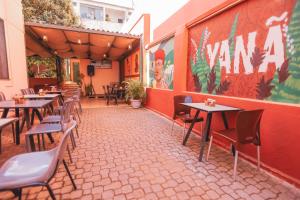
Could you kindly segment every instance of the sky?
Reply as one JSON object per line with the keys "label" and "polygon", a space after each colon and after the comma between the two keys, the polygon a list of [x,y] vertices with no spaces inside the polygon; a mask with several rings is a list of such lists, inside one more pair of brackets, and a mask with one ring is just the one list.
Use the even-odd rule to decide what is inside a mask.
{"label": "sky", "polygon": [[[123,28],[122,31],[127,32],[143,13],[149,13],[151,16],[151,26],[150,24],[151,33],[153,33],[153,30],[168,18],[189,1],[190,0],[134,0],[135,11],[133,12],[132,16],[127,23]],[[153,37],[153,35],[152,34],[151,37],[151,41]],[[123,1],[125,0],[121,0],[119,1]]]}

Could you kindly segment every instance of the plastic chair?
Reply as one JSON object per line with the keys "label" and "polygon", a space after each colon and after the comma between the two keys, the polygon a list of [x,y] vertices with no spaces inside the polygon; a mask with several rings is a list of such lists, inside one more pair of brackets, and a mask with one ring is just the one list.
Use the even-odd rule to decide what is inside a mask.
{"label": "plastic chair", "polygon": [[237,116],[236,121],[236,128],[229,129],[218,131],[213,131],[211,136],[207,154],[207,160],[208,160],[210,152],[213,139],[216,135],[220,136],[231,143],[235,148],[234,170],[233,175],[235,181],[236,177],[236,172],[237,168],[238,154],[242,146],[248,144],[253,144],[257,146],[257,163],[258,171],[260,168],[260,148],[261,144],[260,135],[260,123],[263,112],[264,111],[260,109],[258,110],[244,111],[240,111]]}
{"label": "plastic chair", "polygon": [[1,135],[2,131],[2,128],[11,124],[12,126],[13,140],[15,144],[15,122],[19,120],[18,118],[7,118],[1,119],[0,117],[0,155],[2,152],[2,136],[1,138],[2,134]]}
{"label": "plastic chair", "polygon": [[56,199],[54,194],[49,184],[51,180],[55,175],[60,164],[63,163],[63,164],[75,190],[76,190],[76,186],[66,163],[63,157],[65,151],[67,147],[68,138],[69,138],[72,131],[76,125],[76,121],[72,121],[68,124],[66,124],[66,129],[60,141],[58,146],[53,149],[48,151],[27,153],[18,155],[13,157],[6,161],[0,169],[0,191],[4,191],[9,190],[18,191],[19,199],[21,199],[22,193],[22,189],[27,187],[44,186],[46,187],[52,199]]}
{"label": "plastic chair", "polygon": [[[188,107],[181,104],[182,103],[192,103],[192,98],[191,96],[181,95],[177,95],[173,97],[174,102],[174,106],[173,121],[171,133],[173,133],[173,130],[175,122],[176,119],[180,119],[184,124],[183,129],[183,138],[185,135],[185,131],[187,122],[188,123],[192,123],[195,117],[191,116],[191,108]],[[198,117],[195,122],[203,122],[203,118],[202,117]],[[202,123],[201,124],[201,131],[202,129]]]}
{"label": "plastic chair", "polygon": [[[19,120],[20,119],[13,117],[16,115],[14,114],[13,114],[11,115],[7,118],[4,118],[7,120],[8,124],[5,123],[1,125],[1,122],[0,125],[0,154],[2,151],[2,142],[1,138],[2,128],[7,125],[11,124],[12,126],[13,140],[15,144],[15,122]],[[5,95],[4,93],[0,91],[0,101],[5,101],[6,99]],[[23,116],[23,121],[25,121],[24,117]],[[0,113],[4,111],[0,110]],[[9,112],[11,111],[10,109]],[[13,110],[12,112],[14,112]]]}
{"label": "plastic chair", "polygon": [[[41,122],[43,124],[49,124],[62,123],[60,122],[64,119],[63,118],[61,114],[59,115],[49,115],[44,118]],[[77,124],[75,128],[77,137],[79,137],[78,130],[78,122],[76,117],[75,104],[73,99],[68,99],[67,102],[70,101],[74,102],[73,103],[69,109],[69,111],[72,119],[73,118],[77,123]],[[63,106],[67,105],[65,103],[62,107],[61,111],[64,109],[66,108]],[[63,112],[59,112],[61,113]]]}
{"label": "plastic chair", "polygon": [[[54,133],[59,132],[63,132],[64,130],[64,124],[70,123],[71,119],[71,111],[73,104],[72,100],[70,99],[71,100],[66,100],[64,103],[63,109],[61,113],[61,118],[60,123],[43,123],[36,125],[33,127],[25,134],[28,152],[31,148],[28,146],[30,145],[29,136],[33,137],[35,135],[37,136],[39,149],[41,149],[40,134],[42,137],[42,145],[44,150],[45,148],[45,143],[44,134]],[[73,133],[71,135],[71,139],[73,147],[73,149],[76,145],[75,140]],[[69,149],[68,150],[68,151],[71,163],[72,161],[71,155]]]}

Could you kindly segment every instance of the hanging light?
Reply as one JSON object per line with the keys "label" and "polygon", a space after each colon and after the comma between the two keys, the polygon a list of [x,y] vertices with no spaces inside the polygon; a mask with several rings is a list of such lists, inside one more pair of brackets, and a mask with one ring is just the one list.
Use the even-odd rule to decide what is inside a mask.
{"label": "hanging light", "polygon": [[42,39],[44,40],[42,41],[48,41],[48,39],[46,35],[43,35]]}
{"label": "hanging light", "polygon": [[110,47],[111,45],[110,41],[109,43],[108,41],[107,46]]}
{"label": "hanging light", "polygon": [[77,44],[81,44],[81,40],[79,38],[77,42],[79,43]]}
{"label": "hanging light", "polygon": [[105,54],[102,56],[105,58],[108,56]]}
{"label": "hanging light", "polygon": [[128,47],[129,50],[133,49],[132,48],[131,44],[129,44]]}

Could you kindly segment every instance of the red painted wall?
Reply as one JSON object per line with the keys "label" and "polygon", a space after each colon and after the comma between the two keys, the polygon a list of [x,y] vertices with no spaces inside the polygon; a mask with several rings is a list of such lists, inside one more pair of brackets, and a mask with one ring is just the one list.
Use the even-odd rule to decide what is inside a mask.
{"label": "red painted wall", "polygon": [[[175,32],[174,57],[174,91],[153,89],[147,88],[147,107],[160,113],[168,118],[172,118],[173,108],[173,95],[178,94],[188,94],[192,95],[194,101],[199,102],[209,97],[216,99],[218,103],[238,107],[245,109],[251,109],[264,108],[265,112],[262,119],[262,125],[261,129],[262,139],[261,157],[264,168],[278,176],[282,177],[300,188],[300,158],[298,154],[300,150],[299,140],[300,136],[300,130],[299,126],[300,118],[300,105],[267,102],[256,100],[237,98],[233,97],[217,96],[188,92],[186,90],[187,54],[187,45],[188,41],[187,32],[185,25],[202,18],[235,1],[215,0],[208,1],[202,0],[191,0],[186,5],[158,27],[154,32],[154,40],[156,41],[169,33]],[[249,145],[243,149],[244,158],[252,161],[256,161],[255,147]],[[216,129],[223,128],[223,124],[220,116],[216,115],[213,118],[212,129]],[[234,116],[232,113],[229,117],[230,125],[233,126]],[[199,130],[196,126],[196,131]]]}

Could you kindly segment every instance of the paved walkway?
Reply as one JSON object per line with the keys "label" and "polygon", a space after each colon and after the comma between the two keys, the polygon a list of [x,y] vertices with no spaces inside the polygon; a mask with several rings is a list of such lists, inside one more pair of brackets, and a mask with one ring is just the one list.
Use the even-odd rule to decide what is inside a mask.
{"label": "paved walkway", "polygon": [[[232,181],[233,157],[214,146],[209,162],[197,162],[200,138],[191,137],[187,146],[182,146],[182,128],[175,126],[173,136],[170,132],[172,126],[169,121],[146,109],[135,110],[123,105],[107,107],[103,106],[96,108],[90,105],[89,108],[85,108],[82,117],[83,121],[80,125],[80,137],[77,141],[77,148],[72,152],[74,164],[69,164],[71,172],[75,177],[78,189],[73,192],[71,184],[62,166],[56,176],[50,183],[58,199],[182,199],[279,199],[285,200],[300,199],[299,191],[276,180],[262,172],[258,172],[246,162],[239,161],[237,182]],[[48,192],[43,188],[38,187],[24,190],[23,199],[48,199]],[[0,166],[8,156],[7,152],[13,148],[17,149],[15,153],[23,152],[23,146],[16,147],[12,144],[4,144],[4,154],[0,156]],[[13,199],[11,192],[1,192],[0,199]],[[10,135],[5,133],[7,139]]]}

